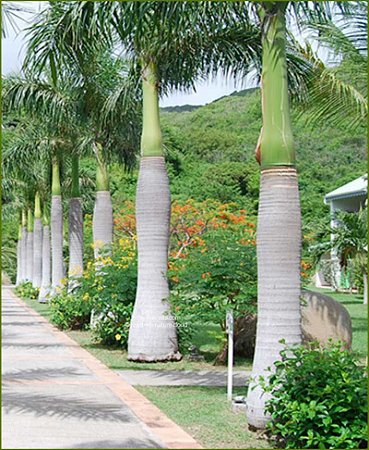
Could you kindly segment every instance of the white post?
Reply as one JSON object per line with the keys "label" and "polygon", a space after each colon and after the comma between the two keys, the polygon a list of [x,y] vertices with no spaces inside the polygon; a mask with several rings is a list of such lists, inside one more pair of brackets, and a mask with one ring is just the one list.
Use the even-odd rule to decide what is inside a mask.
{"label": "white post", "polygon": [[227,390],[227,400],[231,402],[232,400],[232,393],[233,371],[233,330],[234,326],[233,315],[232,311],[228,311],[226,317],[226,331],[228,335],[228,367]]}

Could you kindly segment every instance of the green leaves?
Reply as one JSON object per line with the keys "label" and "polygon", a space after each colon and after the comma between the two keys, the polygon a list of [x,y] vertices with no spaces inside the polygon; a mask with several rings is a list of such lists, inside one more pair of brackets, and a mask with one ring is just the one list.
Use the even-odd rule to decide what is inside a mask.
{"label": "green leaves", "polygon": [[362,448],[367,442],[367,396],[366,392],[367,386],[366,369],[359,365],[354,355],[349,350],[342,350],[340,343],[331,343],[326,349],[314,344],[309,348],[299,347],[287,348],[281,352],[281,360],[275,364],[275,372],[269,378],[269,382],[260,382],[264,390],[272,394],[272,398],[267,403],[267,411],[271,416],[271,420],[268,425],[269,432],[282,444],[287,448]]}

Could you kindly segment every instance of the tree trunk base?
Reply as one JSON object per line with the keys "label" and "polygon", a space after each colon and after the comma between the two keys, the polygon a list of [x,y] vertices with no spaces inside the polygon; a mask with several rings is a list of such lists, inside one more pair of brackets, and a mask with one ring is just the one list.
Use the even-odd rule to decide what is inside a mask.
{"label": "tree trunk base", "polygon": [[173,353],[173,352],[170,353],[164,356],[153,356],[141,354],[135,355],[128,355],[128,359],[129,361],[138,362],[148,362],[150,363],[163,362],[180,361],[182,358],[182,354],[178,352]]}

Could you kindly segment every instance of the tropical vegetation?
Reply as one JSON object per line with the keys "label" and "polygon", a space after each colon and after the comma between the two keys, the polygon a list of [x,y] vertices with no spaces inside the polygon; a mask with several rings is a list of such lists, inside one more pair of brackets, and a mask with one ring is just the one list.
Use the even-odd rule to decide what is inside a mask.
{"label": "tropical vegetation", "polygon": [[[289,346],[301,344],[300,285],[309,281],[317,263],[311,251],[321,239],[320,229],[329,223],[329,215],[322,201],[325,192],[365,172],[366,78],[365,8],[356,2],[218,2],[215,6],[209,2],[51,2],[28,29],[28,47],[23,73],[4,78],[3,142],[4,268],[17,284],[18,293],[49,304],[51,321],[64,330],[91,330],[96,342],[124,350],[133,363],[179,361],[192,345],[196,322],[219,327],[219,342],[225,342],[225,313],[231,309],[237,319],[258,311],[258,318],[252,376],[247,395],[247,417],[250,428],[265,428],[270,415],[279,421],[279,369],[284,363],[283,342]],[[159,108],[159,99],[172,92],[194,88],[196,82],[219,73],[241,79],[253,71],[260,80],[260,88],[247,89],[199,108],[177,108],[176,112]],[[368,252],[364,244],[366,229],[360,218],[342,217],[342,227],[334,242],[345,266],[352,259],[365,275],[362,260]],[[327,438],[323,445],[363,445],[361,417],[350,435],[338,409],[338,419],[324,425]],[[319,42],[341,58],[332,68],[323,64],[310,43],[300,44],[289,28],[293,21],[313,33]],[[318,354],[338,359],[336,350],[297,350],[291,370],[313,361]],[[293,442],[310,446],[324,438],[321,429]],[[291,430],[275,424],[272,432],[282,441]],[[346,352],[341,372],[357,366]],[[291,400],[285,391],[286,409],[300,399]],[[334,408],[341,400],[330,399],[326,408]],[[343,430],[336,440],[333,430],[337,426]],[[358,369],[355,376],[362,382],[364,376]]]}

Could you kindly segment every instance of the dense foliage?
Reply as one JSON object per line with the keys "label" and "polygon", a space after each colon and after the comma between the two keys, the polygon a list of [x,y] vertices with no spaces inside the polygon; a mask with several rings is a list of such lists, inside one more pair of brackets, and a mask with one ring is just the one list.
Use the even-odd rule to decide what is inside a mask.
{"label": "dense foliage", "polygon": [[[168,170],[170,179],[172,199],[183,203],[189,199],[200,202],[207,199],[225,203],[234,202],[239,209],[244,209],[252,216],[257,214],[259,181],[259,169],[254,157],[254,151],[260,130],[261,118],[260,95],[258,88],[236,93],[190,111],[170,112],[162,111],[161,117]],[[366,130],[361,128],[354,132],[349,132],[343,127],[332,128],[322,123],[321,128],[308,126],[301,120],[297,120],[295,113],[294,125],[302,211],[304,240],[303,245],[304,259],[311,263],[308,250],[317,238],[316,232],[321,224],[329,225],[329,210],[323,201],[324,194],[362,175],[366,170]],[[113,197],[116,220],[120,220],[120,211],[126,208],[125,201],[133,202],[135,194],[138,171],[133,170],[127,173],[117,164],[113,163],[110,168],[110,186]],[[11,241],[13,247],[17,232],[17,224],[7,219],[2,223],[3,242]],[[93,190],[87,182],[84,186],[84,210],[90,222],[93,206]],[[91,178],[96,163],[91,158],[82,158],[81,167]],[[13,277],[15,273],[15,254],[11,259],[3,261],[4,270]],[[84,227],[87,231],[85,247],[89,253],[86,257],[85,262],[92,257],[90,228]]]}
{"label": "dense foliage", "polygon": [[119,239],[114,247],[112,256],[100,256],[95,263],[89,262],[83,276],[78,279],[78,285],[69,293],[67,286],[57,295],[50,300],[51,319],[60,329],[81,329],[88,328],[92,323],[92,331],[97,341],[104,344],[115,345],[126,348],[131,314],[135,297],[137,276],[136,255],[134,242],[127,239]]}
{"label": "dense foliage", "polygon": [[340,343],[331,344],[326,349],[313,344],[311,348],[297,347],[281,350],[281,360],[275,363],[276,370],[269,378],[268,386],[262,379],[261,383],[272,396],[267,403],[266,409],[271,417],[268,427],[269,431],[281,446],[288,448],[328,448],[332,449],[367,448],[367,438],[368,434],[367,421],[367,376],[366,369],[360,367],[354,355],[349,350],[343,350]]}
{"label": "dense foliage", "polygon": [[15,289],[15,293],[20,297],[25,299],[29,299],[33,300],[38,298],[39,290],[39,289],[33,287],[31,282],[26,282],[19,284]]}

